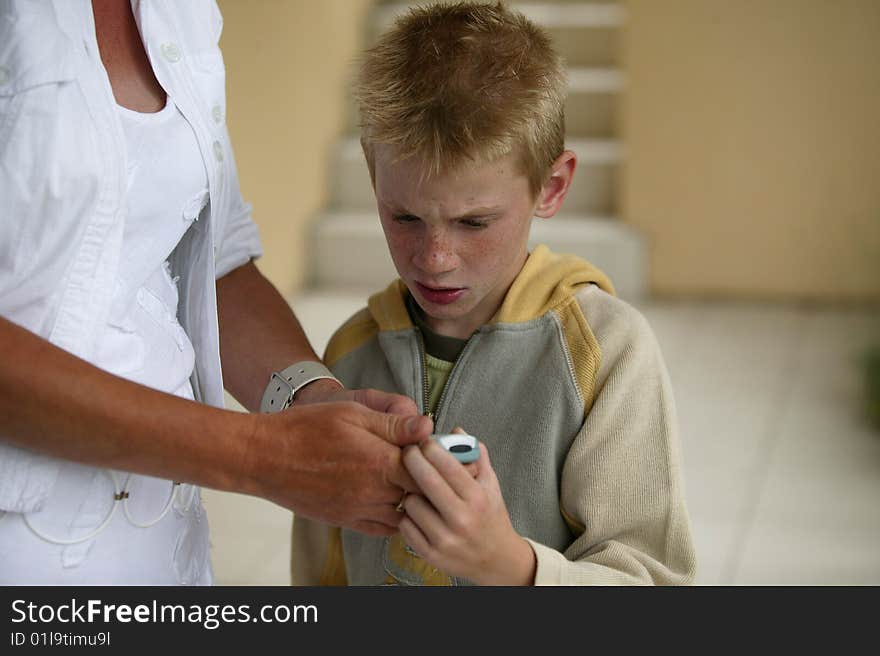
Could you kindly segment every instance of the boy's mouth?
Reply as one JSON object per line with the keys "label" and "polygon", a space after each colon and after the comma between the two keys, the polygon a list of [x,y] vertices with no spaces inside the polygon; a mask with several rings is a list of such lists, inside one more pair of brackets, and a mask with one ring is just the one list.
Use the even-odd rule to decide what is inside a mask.
{"label": "boy's mouth", "polygon": [[466,288],[433,287],[425,285],[417,281],[415,282],[421,296],[426,300],[432,303],[444,305],[452,303],[459,299],[465,293]]}

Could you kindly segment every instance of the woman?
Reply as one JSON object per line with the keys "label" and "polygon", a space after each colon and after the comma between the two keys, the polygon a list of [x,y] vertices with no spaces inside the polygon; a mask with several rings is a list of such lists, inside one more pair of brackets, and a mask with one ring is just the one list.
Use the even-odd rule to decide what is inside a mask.
{"label": "woman", "polygon": [[[241,196],[225,123],[224,71],[218,43],[222,21],[215,3],[111,0],[34,2],[0,2],[0,344],[4,344],[0,377],[0,584],[207,584],[212,582],[206,523],[196,484],[263,496],[302,514],[376,534],[390,534],[400,519],[393,507],[414,484],[401,466],[399,445],[424,439],[432,428],[410,400],[373,391],[345,391],[319,363],[289,306],[251,262],[261,252],[256,230]],[[293,410],[264,414],[224,412],[221,355],[227,389],[253,412],[266,397],[268,413],[296,401]]]}

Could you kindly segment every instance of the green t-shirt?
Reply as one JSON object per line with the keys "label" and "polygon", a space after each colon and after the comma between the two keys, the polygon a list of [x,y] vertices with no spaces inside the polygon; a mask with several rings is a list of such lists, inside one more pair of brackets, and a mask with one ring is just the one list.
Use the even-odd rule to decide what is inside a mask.
{"label": "green t-shirt", "polygon": [[426,368],[428,383],[428,410],[433,416],[449,375],[455,363],[440,359],[426,353]]}
{"label": "green t-shirt", "polygon": [[426,353],[425,363],[428,382],[428,412],[433,415],[449,375],[453,368],[456,361],[467,342],[466,340],[437,334],[428,327],[423,317],[422,310],[409,294],[406,300],[406,306],[411,318],[422,334]]}

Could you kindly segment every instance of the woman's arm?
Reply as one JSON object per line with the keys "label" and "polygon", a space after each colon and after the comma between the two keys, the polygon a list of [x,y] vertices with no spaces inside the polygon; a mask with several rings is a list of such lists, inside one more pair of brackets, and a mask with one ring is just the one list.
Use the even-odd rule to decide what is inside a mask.
{"label": "woman's arm", "polygon": [[67,352],[4,318],[0,318],[0,439],[45,454],[89,464],[199,483],[220,489],[231,489],[239,485],[243,474],[241,465],[249,437],[255,430],[253,418],[205,406],[147,388],[110,374]]}
{"label": "woman's arm", "polygon": [[430,433],[430,422],[425,418],[377,413],[357,403],[345,402],[303,405],[270,416],[221,410],[162,393],[111,375],[7,320],[0,317],[0,439],[31,450],[92,465],[124,470],[267,498],[298,513],[373,534],[392,534],[400,518],[394,509],[403,488],[416,489],[401,465],[400,444],[418,441]]}
{"label": "woman's arm", "polygon": [[[263,392],[273,372],[280,371],[289,365],[304,360],[320,361],[311,346],[295,314],[276,289],[260,272],[252,261],[231,271],[217,281],[217,299],[220,328],[220,348],[225,387],[243,406],[252,412],[258,411]],[[312,388],[326,386],[329,391],[338,391],[342,386],[326,379],[307,386]]]}

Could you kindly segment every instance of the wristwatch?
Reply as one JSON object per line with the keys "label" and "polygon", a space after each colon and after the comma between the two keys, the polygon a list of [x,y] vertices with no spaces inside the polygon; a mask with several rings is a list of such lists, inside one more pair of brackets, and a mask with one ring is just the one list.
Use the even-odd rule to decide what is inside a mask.
{"label": "wristwatch", "polygon": [[325,365],[316,361],[302,361],[291,365],[280,372],[273,372],[263,395],[260,407],[260,413],[273,413],[282,411],[290,406],[297,391],[306,385],[316,380],[323,379],[330,379],[339,382]]}

